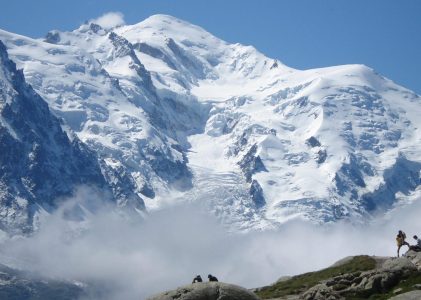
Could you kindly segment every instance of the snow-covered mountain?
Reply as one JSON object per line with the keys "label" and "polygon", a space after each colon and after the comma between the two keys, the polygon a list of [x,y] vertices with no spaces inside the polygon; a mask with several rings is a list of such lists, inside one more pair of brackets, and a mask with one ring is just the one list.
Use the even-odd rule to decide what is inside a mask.
{"label": "snow-covered mountain", "polygon": [[22,71],[16,70],[16,66],[9,58],[4,44],[0,40],[0,164],[1,168],[0,185],[1,189],[0,194],[0,229],[10,232],[30,232],[39,219],[43,212],[51,212],[60,203],[60,198],[71,195],[75,187],[83,184],[92,186],[102,190],[111,190],[107,184],[101,172],[100,163],[95,154],[91,151],[75,136],[71,141],[61,127],[60,121],[50,113],[47,103],[26,83]]}
{"label": "snow-covered mountain", "polygon": [[90,21],[71,32],[50,31],[44,39],[33,39],[0,30],[0,38],[34,90],[46,100],[52,113],[62,119],[62,126],[69,136],[74,135],[96,154],[107,185],[112,187],[120,202],[135,195],[139,204],[142,198],[148,211],[185,201],[201,202],[225,222],[240,228],[267,228],[297,217],[324,222],[350,217],[355,218],[392,207],[401,195],[408,195],[420,185],[421,155],[421,97],[397,85],[364,65],[349,65],[307,70],[295,70],[265,56],[252,47],[222,41],[199,27],[166,15],[155,15],[137,24],[105,29]]}

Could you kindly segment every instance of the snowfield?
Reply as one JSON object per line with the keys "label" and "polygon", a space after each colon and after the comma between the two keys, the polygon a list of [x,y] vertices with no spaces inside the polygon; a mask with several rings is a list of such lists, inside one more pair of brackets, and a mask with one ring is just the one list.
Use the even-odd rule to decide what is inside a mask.
{"label": "snowfield", "polygon": [[[348,65],[306,70],[296,70],[264,55],[251,46],[227,43],[196,26],[167,15],[155,15],[135,25],[121,25],[107,30],[94,23],[87,23],[71,32],[50,31],[44,39],[33,39],[0,30],[0,39],[6,46],[11,59],[23,70],[26,80],[47,103],[53,114],[62,119],[62,126],[70,138],[76,136],[96,153],[106,180],[120,195],[120,206],[124,206],[124,195],[132,193],[143,199],[148,212],[181,202],[201,203],[224,222],[242,230],[271,228],[292,219],[299,218],[321,223],[347,218],[360,222],[374,213],[386,211],[410,199],[420,183],[421,159],[421,98],[413,92],[395,84],[365,65]],[[0,83],[5,81],[0,71]],[[0,119],[1,126],[9,130]]]}

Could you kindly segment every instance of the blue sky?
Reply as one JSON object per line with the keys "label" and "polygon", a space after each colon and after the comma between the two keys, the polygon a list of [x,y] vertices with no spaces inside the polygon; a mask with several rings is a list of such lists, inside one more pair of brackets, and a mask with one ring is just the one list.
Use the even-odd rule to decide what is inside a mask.
{"label": "blue sky", "polygon": [[70,1],[48,0],[37,1],[27,0],[0,1],[0,28],[17,33],[34,37],[44,36],[50,29],[71,30],[77,27],[86,20],[95,18],[107,12],[116,11],[123,13],[127,24],[137,23],[151,15],[159,13],[169,14],[200,26],[224,40],[254,46],[269,57],[276,58],[291,67],[303,69],[353,63],[364,63],[394,81],[421,94],[421,0],[349,0],[261,0],[257,1],[239,0],[214,0],[210,1],[198,0],[101,0],[74,0]]}

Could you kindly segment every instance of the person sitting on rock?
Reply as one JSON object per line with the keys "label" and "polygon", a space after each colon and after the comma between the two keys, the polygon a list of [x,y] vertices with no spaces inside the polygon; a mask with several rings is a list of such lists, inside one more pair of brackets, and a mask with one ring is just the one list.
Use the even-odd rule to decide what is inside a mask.
{"label": "person sitting on rock", "polygon": [[209,281],[212,282],[218,282],[218,279],[214,276],[210,274],[208,276]]}
{"label": "person sitting on rock", "polygon": [[414,235],[413,237],[417,242],[417,244],[415,245],[409,246],[409,249],[417,252],[421,252],[421,239],[418,238],[417,235]]}
{"label": "person sitting on rock", "polygon": [[405,245],[409,247],[410,245],[405,241],[406,237],[406,234],[401,230],[400,229],[396,238],[396,240],[398,248],[397,253],[397,257],[399,257],[400,248]]}
{"label": "person sitting on rock", "polygon": [[191,283],[203,282],[203,281],[200,275],[197,275],[193,280],[193,282]]}

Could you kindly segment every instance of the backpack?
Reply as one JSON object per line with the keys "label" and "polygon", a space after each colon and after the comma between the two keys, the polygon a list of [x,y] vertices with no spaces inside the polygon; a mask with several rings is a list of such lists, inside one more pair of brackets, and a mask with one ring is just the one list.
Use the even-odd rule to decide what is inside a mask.
{"label": "backpack", "polygon": [[398,235],[396,236],[396,240],[398,247],[403,245],[404,240],[403,237],[404,236]]}

